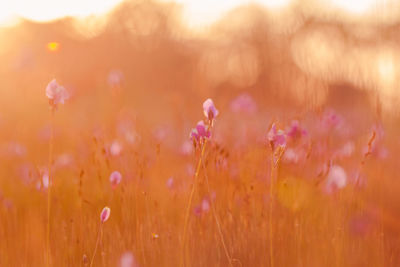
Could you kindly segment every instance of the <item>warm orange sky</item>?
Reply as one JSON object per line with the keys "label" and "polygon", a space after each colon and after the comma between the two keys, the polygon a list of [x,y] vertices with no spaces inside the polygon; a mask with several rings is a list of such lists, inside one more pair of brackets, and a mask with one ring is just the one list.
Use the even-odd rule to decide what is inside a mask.
{"label": "warm orange sky", "polygon": [[[233,8],[242,4],[253,3],[258,3],[270,9],[280,9],[296,2],[312,6],[314,5],[323,6],[328,9],[339,10],[350,13],[354,15],[361,15],[389,3],[393,4],[395,0],[302,0],[220,0],[177,0],[173,1],[167,0],[160,0],[166,2],[176,2],[183,5],[184,9],[184,16],[190,26],[197,26],[206,25],[216,20],[226,12]],[[11,0],[13,1],[0,0],[0,25],[6,25],[15,22],[17,17],[22,17],[38,21],[47,21],[67,16],[78,16],[83,17],[91,15],[97,15],[105,13],[124,0],[20,0]]]}

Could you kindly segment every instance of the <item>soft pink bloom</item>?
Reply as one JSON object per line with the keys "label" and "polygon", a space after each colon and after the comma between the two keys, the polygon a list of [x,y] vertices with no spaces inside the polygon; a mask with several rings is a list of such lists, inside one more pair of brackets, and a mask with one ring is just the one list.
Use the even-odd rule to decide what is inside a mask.
{"label": "soft pink bloom", "polygon": [[233,112],[238,113],[246,113],[250,114],[254,113],[257,109],[257,106],[255,102],[252,97],[248,94],[246,93],[242,93],[242,94],[235,98],[231,103],[230,107]]}
{"label": "soft pink bloom", "polygon": [[102,223],[103,223],[109,219],[110,215],[110,208],[108,207],[104,207],[100,215],[100,219]]}
{"label": "soft pink bloom", "polygon": [[168,189],[172,189],[174,185],[174,179],[175,178],[171,177],[167,180],[166,185]]}
{"label": "soft pink bloom", "polygon": [[110,154],[113,156],[119,156],[121,154],[122,150],[123,149],[121,144],[117,141],[113,141],[111,144],[109,150],[110,148]]}
{"label": "soft pink bloom", "polygon": [[210,204],[209,202],[205,197],[202,201],[201,206],[202,212],[207,213],[210,209]]}
{"label": "soft pink bloom", "polygon": [[276,147],[285,147],[286,145],[286,137],[285,133],[281,130],[277,130],[276,128],[276,124],[274,123],[273,123],[269,132],[268,133],[267,138],[271,145],[273,150],[275,150]]}
{"label": "soft pink bloom", "polygon": [[297,139],[303,137],[301,136],[305,136],[308,134],[306,130],[300,126],[300,124],[298,120],[293,120],[291,123],[290,127],[288,128],[286,132],[288,137],[292,138],[293,139]]}
{"label": "soft pink bloom", "polygon": [[55,108],[56,108],[59,103],[62,104],[69,98],[69,95],[65,88],[57,83],[55,79],[54,79],[47,85],[46,90],[46,96],[48,97],[50,105]]}
{"label": "soft pink bloom", "polygon": [[188,141],[186,141],[182,144],[180,152],[182,153],[180,154],[187,156],[185,155],[190,155],[193,151],[193,146],[191,142],[187,140]]}
{"label": "soft pink bloom", "polygon": [[204,123],[203,121],[199,121],[197,124],[195,129],[192,129],[190,136],[191,140],[196,141],[201,141],[205,139],[207,139],[211,137],[211,133],[210,131]]}
{"label": "soft pink bloom", "polygon": [[355,149],[355,147],[354,142],[350,141],[349,141],[343,145],[339,150],[337,150],[334,156],[339,157],[349,157],[354,153]]}
{"label": "soft pink bloom", "polygon": [[343,120],[339,114],[338,114],[333,110],[328,110],[326,111],[325,111],[322,117],[321,124],[322,130],[327,131],[334,129],[340,126],[343,122]]}
{"label": "soft pink bloom", "polygon": [[50,179],[49,175],[48,170],[47,168],[40,168],[39,171],[39,181],[37,181],[36,185],[36,189],[39,190],[47,190],[48,186],[49,188]]}
{"label": "soft pink bloom", "polygon": [[373,222],[373,218],[372,218],[366,214],[362,214],[360,215],[356,215],[352,218],[350,219],[349,224],[349,229],[351,234],[356,236],[363,237],[371,230]]}
{"label": "soft pink bloom", "polygon": [[65,153],[58,156],[55,162],[55,167],[58,168],[64,168],[72,166],[74,162],[74,159],[72,155],[67,153]]}
{"label": "soft pink bloom", "polygon": [[136,267],[140,266],[138,265],[132,252],[126,252],[122,254],[120,260],[120,267]]}
{"label": "soft pink bloom", "polygon": [[288,148],[285,152],[283,156],[283,159],[287,162],[292,163],[296,163],[298,162],[300,158],[298,153],[297,152],[297,151],[292,148]]}
{"label": "soft pink bloom", "polygon": [[109,72],[108,78],[107,80],[110,87],[117,87],[121,86],[122,83],[124,79],[124,77],[123,73],[119,70],[113,70]]}
{"label": "soft pink bloom", "polygon": [[153,135],[156,140],[160,143],[164,141],[168,136],[171,130],[169,126],[167,125],[161,125],[154,129],[153,131]]}
{"label": "soft pink bloom", "polygon": [[326,193],[332,193],[340,189],[344,188],[347,184],[347,175],[344,169],[341,167],[337,165],[332,165],[329,170],[329,172],[326,178],[325,189]]}
{"label": "soft pink bloom", "polygon": [[204,115],[208,118],[208,120],[212,121],[214,119],[218,116],[219,112],[215,107],[213,102],[209,97],[203,104]]}
{"label": "soft pink bloom", "polygon": [[122,176],[120,172],[116,171],[112,172],[109,178],[113,189],[115,189],[118,184],[120,184],[121,180],[122,180]]}

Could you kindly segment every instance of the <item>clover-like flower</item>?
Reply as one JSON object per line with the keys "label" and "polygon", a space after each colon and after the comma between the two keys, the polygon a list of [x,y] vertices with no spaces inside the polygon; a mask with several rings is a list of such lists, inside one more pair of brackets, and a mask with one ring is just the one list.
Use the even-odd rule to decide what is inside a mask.
{"label": "clover-like flower", "polygon": [[60,104],[64,104],[67,99],[69,98],[69,94],[66,89],[62,86],[59,85],[55,79],[54,79],[47,85],[46,90],[46,95],[49,100],[50,106],[56,109],[59,103]]}
{"label": "clover-like flower", "polygon": [[269,132],[268,133],[267,138],[272,148],[272,150],[275,150],[275,148],[280,147],[285,147],[286,145],[286,137],[285,133],[281,130],[277,130],[276,128],[276,124],[274,123],[273,123]]}
{"label": "clover-like flower", "polygon": [[101,224],[102,223],[103,223],[109,219],[110,215],[110,208],[108,207],[104,207],[100,215]]}
{"label": "clover-like flower", "polygon": [[214,119],[218,116],[219,112],[215,107],[214,103],[213,103],[212,99],[208,98],[203,104],[203,108],[204,114],[209,121],[213,121],[213,119]]}
{"label": "clover-like flower", "polygon": [[118,184],[120,184],[121,180],[122,180],[122,176],[120,172],[116,171],[113,171],[110,176],[109,179],[111,183],[112,188],[115,189]]}

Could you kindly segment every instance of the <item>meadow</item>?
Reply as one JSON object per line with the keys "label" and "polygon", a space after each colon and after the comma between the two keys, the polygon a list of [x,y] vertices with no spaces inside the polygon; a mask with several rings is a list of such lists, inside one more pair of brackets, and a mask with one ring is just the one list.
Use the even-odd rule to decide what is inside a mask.
{"label": "meadow", "polygon": [[[277,18],[254,5],[236,11],[214,26],[208,37],[193,35],[184,29],[173,4],[127,1],[109,15],[106,21],[85,22],[86,28],[69,18],[43,24],[27,21],[0,31],[0,215],[0,266],[117,266],[124,267],[167,266],[298,266],[309,267],[332,266],[400,266],[400,182],[397,171],[400,152],[398,98],[397,88],[386,76],[380,78],[370,60],[384,47],[397,53],[398,46],[388,48],[386,41],[391,41],[393,28],[379,28],[380,41],[369,42],[347,29],[345,23],[313,17],[289,25],[276,23]],[[313,51],[303,39],[317,34],[318,47],[332,43],[325,56]],[[340,42],[354,50],[341,59],[337,57],[336,44]]]}

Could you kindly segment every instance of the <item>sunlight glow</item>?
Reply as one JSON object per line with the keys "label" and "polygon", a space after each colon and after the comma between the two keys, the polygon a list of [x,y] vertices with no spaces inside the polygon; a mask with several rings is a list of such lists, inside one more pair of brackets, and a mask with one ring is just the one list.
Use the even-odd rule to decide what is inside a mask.
{"label": "sunlight glow", "polygon": [[[20,17],[40,22],[50,21],[56,19],[68,16],[81,17],[86,17],[92,15],[98,15],[106,13],[124,0],[104,0],[100,1],[92,0],[37,0],[33,1],[29,0],[14,0],[12,1],[4,1],[0,2],[0,25],[4,26],[12,24]],[[210,25],[232,9],[241,5],[256,4],[262,5],[268,9],[273,10],[289,7],[292,2],[301,3],[294,0],[195,0],[158,0],[162,2],[174,2],[182,5],[183,11],[183,17],[190,26],[205,26]],[[343,11],[355,14],[362,15],[369,11],[377,5],[377,0],[325,0],[327,9],[338,8]]]}

